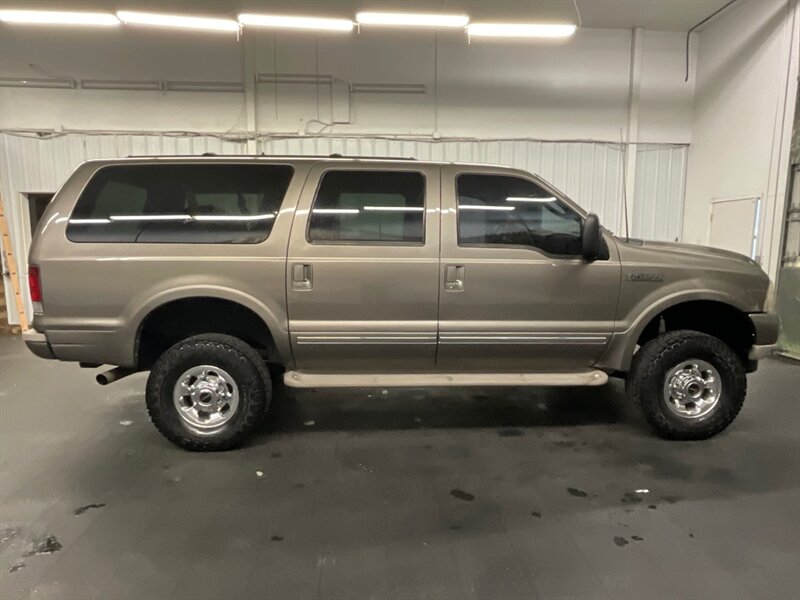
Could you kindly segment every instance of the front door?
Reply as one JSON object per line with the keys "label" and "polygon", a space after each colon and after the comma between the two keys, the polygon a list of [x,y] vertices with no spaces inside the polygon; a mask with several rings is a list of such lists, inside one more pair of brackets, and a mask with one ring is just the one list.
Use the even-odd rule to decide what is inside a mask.
{"label": "front door", "polygon": [[287,282],[289,325],[296,367],[309,371],[362,372],[431,371],[435,367],[439,273],[439,166],[409,163],[402,165],[367,162],[321,162],[311,170],[296,211],[288,249]]}
{"label": "front door", "polygon": [[442,228],[440,328],[437,368],[446,371],[529,372],[583,368],[591,366],[603,353],[613,332],[620,282],[620,266],[614,242],[607,237],[610,257],[590,263],[580,257],[583,217],[550,186],[527,174],[510,175],[507,170],[451,166],[442,168]]}

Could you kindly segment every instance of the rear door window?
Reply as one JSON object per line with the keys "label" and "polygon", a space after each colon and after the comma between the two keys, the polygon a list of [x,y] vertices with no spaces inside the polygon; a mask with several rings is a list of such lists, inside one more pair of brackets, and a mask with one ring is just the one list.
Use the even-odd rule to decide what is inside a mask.
{"label": "rear door window", "polygon": [[277,216],[293,174],[292,167],[284,165],[186,164],[156,164],[152,165],[118,165],[101,168],[93,177],[81,195],[68,222],[67,237],[74,242],[138,243],[258,243],[267,239]]}
{"label": "rear door window", "polygon": [[351,170],[333,170],[325,173],[320,183],[309,220],[308,240],[313,243],[381,243],[424,244],[424,225],[425,180],[424,175],[418,172]]}

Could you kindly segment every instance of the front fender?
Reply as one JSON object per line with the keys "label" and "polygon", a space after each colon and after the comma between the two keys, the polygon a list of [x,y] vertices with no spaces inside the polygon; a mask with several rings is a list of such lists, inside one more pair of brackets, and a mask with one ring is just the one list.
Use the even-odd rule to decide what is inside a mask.
{"label": "front fender", "polygon": [[605,370],[623,372],[628,372],[639,339],[648,324],[669,308],[692,301],[712,301],[731,306],[747,314],[751,307],[742,303],[739,298],[731,294],[715,289],[704,288],[702,289],[682,290],[674,291],[663,296],[664,290],[655,291],[641,299],[626,316],[617,321],[617,326],[605,353],[596,366]]}

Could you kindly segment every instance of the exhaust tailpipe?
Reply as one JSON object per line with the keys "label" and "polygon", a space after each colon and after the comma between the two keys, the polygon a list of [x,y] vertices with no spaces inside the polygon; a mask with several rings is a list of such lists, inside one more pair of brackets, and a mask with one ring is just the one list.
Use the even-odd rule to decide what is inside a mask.
{"label": "exhaust tailpipe", "polygon": [[137,371],[132,369],[121,367],[117,367],[96,375],[96,382],[101,385],[107,385],[132,374]]}

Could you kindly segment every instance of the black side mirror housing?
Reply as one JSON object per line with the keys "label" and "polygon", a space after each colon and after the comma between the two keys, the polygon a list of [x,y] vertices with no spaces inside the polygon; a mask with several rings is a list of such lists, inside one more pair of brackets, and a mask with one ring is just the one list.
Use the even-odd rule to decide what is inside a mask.
{"label": "black side mirror housing", "polygon": [[594,261],[601,257],[603,250],[603,242],[599,218],[595,213],[589,213],[584,221],[581,239],[582,243],[581,253],[583,258],[587,261]]}

